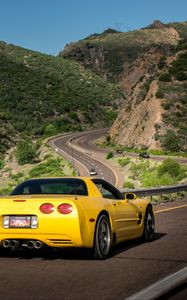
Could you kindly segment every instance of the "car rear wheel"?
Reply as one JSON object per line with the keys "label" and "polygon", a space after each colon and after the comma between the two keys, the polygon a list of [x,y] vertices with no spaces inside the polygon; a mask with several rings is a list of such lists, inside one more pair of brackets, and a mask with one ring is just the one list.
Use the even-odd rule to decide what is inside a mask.
{"label": "car rear wheel", "polygon": [[153,240],[154,239],[155,229],[155,223],[153,211],[151,207],[149,206],[146,211],[144,225],[144,231],[143,236],[144,240],[149,242]]}
{"label": "car rear wheel", "polygon": [[93,249],[94,253],[94,257],[97,259],[104,259],[108,257],[110,251],[111,243],[111,235],[110,224],[108,219],[106,215],[100,215],[97,221],[95,232],[94,248]]}

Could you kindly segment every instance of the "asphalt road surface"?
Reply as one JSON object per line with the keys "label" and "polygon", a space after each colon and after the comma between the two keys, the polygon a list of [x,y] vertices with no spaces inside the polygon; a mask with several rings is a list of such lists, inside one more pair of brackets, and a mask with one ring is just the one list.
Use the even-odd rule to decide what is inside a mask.
{"label": "asphalt road surface", "polygon": [[[100,148],[95,145],[94,141],[98,139],[102,136],[106,136],[108,131],[108,128],[104,128],[104,129],[95,130],[91,130],[87,132],[80,133],[76,135],[72,142],[75,145],[77,145],[88,151],[92,151],[96,153],[102,153],[106,155],[110,150],[106,148]],[[161,161],[165,160],[165,159],[169,157],[167,156],[162,155],[158,156],[150,154],[150,158],[154,160]],[[187,163],[187,158],[177,157],[175,156],[174,158],[177,162],[182,163]],[[123,153],[129,155],[127,156],[135,157],[139,157],[139,153],[125,152]]]}
{"label": "asphalt road surface", "polygon": [[115,185],[118,181],[117,176],[113,170],[104,162],[100,161],[94,157],[92,152],[90,152],[90,148],[86,148],[85,145],[88,138],[94,139],[98,136],[100,136],[106,133],[106,129],[100,129],[102,130],[91,131],[84,134],[83,133],[79,134],[79,133],[65,135],[54,139],[49,142],[52,147],[60,154],[69,160],[72,164],[74,168],[78,170],[81,176],[89,176],[89,172],[91,168],[95,169],[99,177],[104,179],[110,182]]}
{"label": "asphalt road surface", "polygon": [[[58,138],[54,138],[50,140],[50,144],[58,153],[62,155],[71,162],[73,166],[77,171],[78,174],[82,176],[89,176],[89,172],[91,168],[95,169],[99,177],[105,179],[114,185],[121,189],[125,180],[124,175],[120,170],[121,169],[114,166],[115,165],[111,166],[111,162],[106,160],[106,156],[110,150],[97,147],[94,142],[96,140],[102,136],[106,136],[109,129],[105,128],[103,129],[98,129],[87,131],[88,132],[73,133],[59,136]],[[150,155],[151,159],[162,161],[167,157],[160,156],[156,156]],[[181,163],[187,163],[187,158],[175,158],[175,160]],[[129,156],[138,157],[138,153],[125,153]]]}
{"label": "asphalt road surface", "polygon": [[[124,243],[114,247],[110,258],[103,261],[90,260],[83,257],[82,251],[66,251],[60,250],[56,251],[42,250],[41,251],[15,250],[9,253],[1,253],[0,260],[0,299],[7,300],[54,300],[99,300],[122,300],[140,290],[168,275],[179,270],[187,265],[187,206],[182,208],[156,213],[156,236],[154,241],[150,243],[142,243],[138,240]],[[180,295],[187,300],[187,293],[186,286],[177,294],[176,291],[172,294],[173,300],[180,299]],[[178,202],[178,204],[185,205],[187,201],[183,200]],[[174,203],[165,206],[174,206]],[[159,211],[162,206],[158,207]]]}
{"label": "asphalt road surface", "polygon": [[[38,251],[18,250],[14,250],[10,252],[1,252],[0,259],[0,299],[9,300],[81,300],[122,300],[131,295],[170,274],[179,270],[187,265],[187,198],[176,203],[186,206],[173,210],[158,212],[155,214],[156,220],[156,233],[155,240],[151,243],[142,243],[138,240],[124,243],[116,246],[112,249],[110,258],[106,260],[102,261],[91,260],[84,257],[83,251],[79,250],[59,250],[45,249]],[[88,152],[93,150],[83,148],[86,153],[77,150],[85,144],[85,139],[88,147],[93,147],[90,139],[94,138],[88,134],[86,138],[81,137],[72,140],[73,136],[67,135],[63,139],[60,137],[50,142],[56,151],[62,154],[72,162],[76,168],[80,169],[83,175],[87,176],[93,160],[93,154]],[[164,299],[180,300],[187,299],[186,283],[181,289],[175,291]],[[115,175],[112,171],[108,178],[114,183],[116,179]],[[175,205],[175,203],[170,203],[166,205],[158,207],[157,210]],[[101,170],[105,176],[111,168]],[[107,167],[101,163],[100,168]],[[95,165],[99,161],[94,161]]]}

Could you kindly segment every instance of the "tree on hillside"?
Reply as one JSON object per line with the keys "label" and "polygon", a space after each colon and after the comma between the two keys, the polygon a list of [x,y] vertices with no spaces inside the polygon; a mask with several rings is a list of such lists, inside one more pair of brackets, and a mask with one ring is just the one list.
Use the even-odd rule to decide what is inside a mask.
{"label": "tree on hillside", "polygon": [[172,152],[175,152],[181,150],[181,141],[180,139],[173,130],[169,129],[163,137],[162,142],[161,142],[164,149],[168,150]]}
{"label": "tree on hillside", "polygon": [[15,153],[19,164],[22,165],[29,163],[33,163],[35,158],[37,157],[36,149],[35,148],[31,141],[25,140],[26,141],[21,141],[17,146],[16,153]]}

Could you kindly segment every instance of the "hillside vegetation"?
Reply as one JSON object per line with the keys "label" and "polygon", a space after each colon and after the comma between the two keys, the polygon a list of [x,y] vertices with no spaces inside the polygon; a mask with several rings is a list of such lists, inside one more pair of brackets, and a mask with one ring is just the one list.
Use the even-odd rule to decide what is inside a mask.
{"label": "hillside vegetation", "polygon": [[159,85],[157,93],[157,96],[164,99],[162,103],[163,109],[164,107],[163,120],[164,124],[166,124],[168,128],[166,130],[164,135],[160,134],[160,129],[158,125],[156,128],[156,139],[160,140],[162,146],[166,149],[173,151],[187,150],[187,51],[183,49],[183,52],[177,52],[176,60],[160,75],[159,80]]}
{"label": "hillside vegetation", "polygon": [[[37,138],[75,130],[82,130],[92,127],[112,126],[110,134],[113,141],[127,147],[148,149],[162,149],[170,151],[186,151],[187,147],[186,135],[187,91],[187,22],[176,22],[164,24],[158,20],[149,26],[143,29],[126,32],[120,32],[110,28],[99,34],[95,33],[76,43],[71,43],[56,57],[42,54],[2,42],[0,42],[0,156],[3,155],[8,149],[29,136],[36,143]],[[0,158],[0,165],[3,164],[1,157]]]}
{"label": "hillside vegetation", "polygon": [[114,142],[126,147],[144,149],[160,149],[170,152],[187,152],[187,51],[187,22],[176,22],[165,24],[157,20],[145,28],[138,30],[127,32],[119,32],[109,29],[100,34],[93,34],[81,41],[67,45],[64,50],[60,54],[60,56],[76,61],[103,77],[118,83],[128,97],[110,131],[110,136]]}
{"label": "hillside vegetation", "polygon": [[104,33],[98,34],[94,34],[78,42],[67,45],[63,51],[58,54],[61,56],[79,62],[87,68],[89,68],[98,74],[110,80],[119,81],[121,73],[123,73],[126,63],[130,64],[139,57],[153,48],[158,49],[163,54],[173,49],[172,46],[176,46],[176,38],[168,31],[168,27],[163,29],[150,30],[148,29],[131,31],[129,32],[104,31]]}
{"label": "hillside vegetation", "polygon": [[59,57],[55,57],[28,50],[12,45],[0,42],[0,153],[4,153],[8,148],[27,135],[34,137],[45,135],[51,135],[72,130],[81,130],[86,127],[95,126],[105,126],[110,124],[115,118],[117,114],[119,104],[123,101],[123,93],[117,86],[103,79],[76,63]]}
{"label": "hillside vegetation", "polygon": [[19,161],[15,155],[17,151],[15,147],[7,151],[3,164],[4,165],[0,165],[0,195],[9,194],[15,186],[23,181],[35,177],[71,176],[76,174],[71,164],[61,157],[54,151],[51,149],[47,143],[47,140],[43,140],[40,147],[37,149],[38,159],[35,163],[30,163],[27,161]]}
{"label": "hillside vegetation", "polygon": [[187,21],[183,22],[172,22],[167,24],[167,27],[174,28],[179,34],[181,39],[187,38]]}

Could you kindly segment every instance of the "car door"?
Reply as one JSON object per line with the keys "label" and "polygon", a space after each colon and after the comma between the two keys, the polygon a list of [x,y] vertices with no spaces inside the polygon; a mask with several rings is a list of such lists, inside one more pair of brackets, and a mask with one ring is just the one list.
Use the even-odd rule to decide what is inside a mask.
{"label": "car door", "polygon": [[111,203],[113,206],[113,210],[114,218],[113,222],[114,230],[116,234],[117,240],[123,240],[128,239],[134,236],[136,236],[136,232],[138,227],[138,224],[140,219],[139,217],[140,213],[138,209],[134,203],[133,204],[133,200],[128,200],[124,199],[123,195],[114,187],[110,184],[103,180],[101,180],[95,179],[94,181],[101,193],[103,197],[108,199]]}
{"label": "car door", "polygon": [[140,218],[139,217],[139,212],[137,208],[133,203],[133,201],[125,200],[112,200],[112,202],[115,212],[115,226],[117,238],[118,240],[122,240],[131,238],[137,235],[136,234]]}

